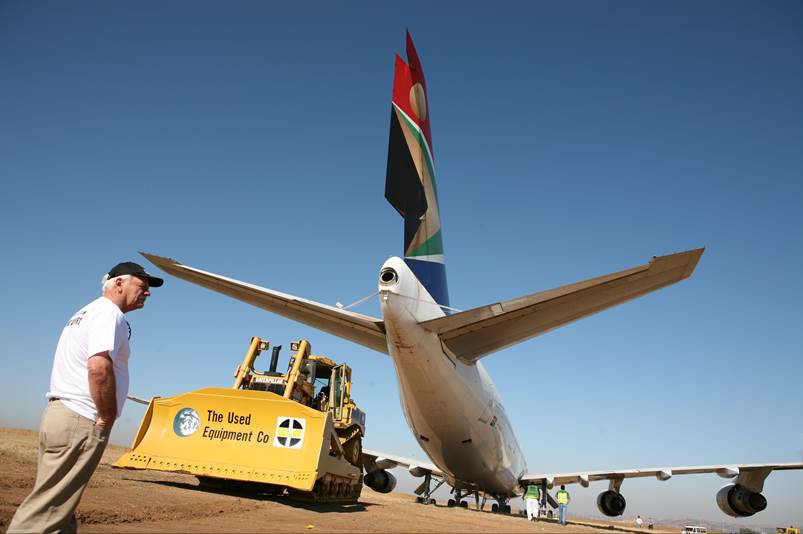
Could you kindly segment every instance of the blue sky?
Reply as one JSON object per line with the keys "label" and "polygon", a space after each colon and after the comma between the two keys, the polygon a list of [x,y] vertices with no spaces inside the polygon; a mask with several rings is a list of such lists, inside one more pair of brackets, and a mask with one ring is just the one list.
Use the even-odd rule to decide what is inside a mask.
{"label": "blue sky", "polygon": [[[193,3],[0,2],[0,160],[3,311],[0,322],[0,425],[35,428],[44,402],[53,350],[65,320],[100,292],[100,277],[114,264],[146,250],[215,272],[329,304],[353,301],[375,291],[378,270],[385,258],[402,253],[402,222],[383,196],[394,53],[403,52],[405,27],[412,32],[427,75],[437,177],[452,306],[465,309],[643,264],[652,256],[705,246],[706,251],[692,279],[483,359],[495,380],[534,472],[739,462],[800,461],[803,449],[801,382],[803,371],[803,283],[799,277],[803,255],[803,8],[800,2],[532,2],[470,3]],[[387,357],[170,277],[143,310],[132,314],[131,394],[164,396],[210,385],[227,386],[252,334],[283,344],[306,336],[315,351],[353,365],[356,398],[369,414],[366,447],[422,457],[403,420],[392,364]],[[725,481],[713,476],[624,483],[630,516],[722,518],[712,496]],[[769,509],[746,523],[803,523],[803,472],[772,474],[765,487]],[[128,403],[112,441],[129,444],[144,410]],[[599,487],[574,489],[574,510],[592,514]],[[357,311],[379,315],[373,301]]]}

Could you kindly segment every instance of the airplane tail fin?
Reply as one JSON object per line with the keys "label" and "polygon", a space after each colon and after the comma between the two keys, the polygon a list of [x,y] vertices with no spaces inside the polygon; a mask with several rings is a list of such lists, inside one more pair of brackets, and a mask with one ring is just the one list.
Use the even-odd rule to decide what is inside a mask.
{"label": "airplane tail fin", "polygon": [[385,193],[385,197],[404,219],[404,260],[437,303],[443,306],[449,306],[442,237],[434,170],[434,164],[426,84],[422,67],[408,31],[405,39],[409,64],[397,55],[396,59],[392,103]]}

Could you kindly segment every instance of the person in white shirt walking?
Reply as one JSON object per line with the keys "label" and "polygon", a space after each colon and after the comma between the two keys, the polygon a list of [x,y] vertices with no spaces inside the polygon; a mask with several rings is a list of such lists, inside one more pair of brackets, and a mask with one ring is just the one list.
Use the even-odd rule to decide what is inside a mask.
{"label": "person in white shirt walking", "polygon": [[529,484],[526,488],[523,498],[525,501],[526,514],[529,521],[533,521],[538,519],[540,502],[540,493],[538,485],[534,484]]}
{"label": "person in white shirt walking", "polygon": [[123,314],[143,307],[152,287],[162,286],[163,279],[151,276],[137,263],[125,262],[117,265],[103,277],[103,295],[82,308],[70,318],[63,330],[55,352],[48,395],[48,404],[41,419],[39,455],[36,480],[32,492],[19,506],[8,527],[8,533],[31,532],[76,532],[78,527],[74,513],[83,492],[99,462],[108,441],[109,434],[116,418],[120,416],[127,395],[129,382],[128,370],[130,327]]}

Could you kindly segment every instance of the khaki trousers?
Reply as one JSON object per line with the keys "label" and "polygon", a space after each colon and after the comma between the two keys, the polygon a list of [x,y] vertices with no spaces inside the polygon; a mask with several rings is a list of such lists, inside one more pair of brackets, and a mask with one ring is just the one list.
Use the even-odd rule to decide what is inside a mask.
{"label": "khaki trousers", "polygon": [[50,400],[41,419],[39,453],[36,481],[32,492],[20,505],[10,523],[7,533],[54,533],[72,533],[77,531],[77,524],[74,514],[83,492],[99,462],[108,441],[109,430],[97,426],[90,420],[74,412],[57,400]]}

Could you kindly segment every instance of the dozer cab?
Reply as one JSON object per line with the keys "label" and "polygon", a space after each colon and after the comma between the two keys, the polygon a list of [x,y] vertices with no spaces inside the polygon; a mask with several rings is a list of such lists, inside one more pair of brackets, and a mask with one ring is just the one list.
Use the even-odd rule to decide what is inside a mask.
{"label": "dozer cab", "polygon": [[236,370],[233,388],[206,388],[170,397],[155,397],[150,402],[130,451],[115,462],[114,467],[179,472],[196,475],[203,484],[222,486],[244,484],[258,492],[280,494],[286,491],[293,498],[318,502],[352,503],[357,501],[362,489],[362,441],[365,431],[365,415],[351,399],[351,368],[324,357],[310,354],[310,343],[305,340],[291,344],[292,355],[286,373],[276,372],[281,346],[273,347],[270,368],[265,372],[255,371],[254,363],[259,354],[269,348],[268,340],[253,337],[243,362]]}

